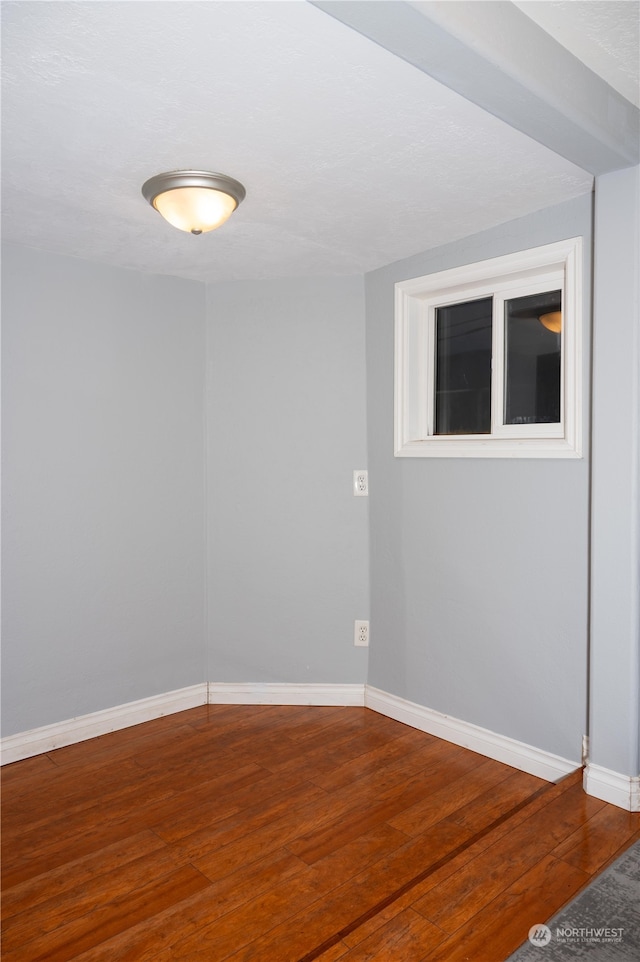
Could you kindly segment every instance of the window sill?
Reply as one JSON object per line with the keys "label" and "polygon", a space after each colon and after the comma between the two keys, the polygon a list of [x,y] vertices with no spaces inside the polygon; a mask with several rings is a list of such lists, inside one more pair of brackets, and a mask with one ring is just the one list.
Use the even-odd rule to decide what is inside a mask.
{"label": "window sill", "polygon": [[554,458],[582,459],[581,447],[563,438],[526,438],[464,437],[447,437],[439,436],[426,439],[409,441],[405,443],[394,452],[395,457],[486,458]]}

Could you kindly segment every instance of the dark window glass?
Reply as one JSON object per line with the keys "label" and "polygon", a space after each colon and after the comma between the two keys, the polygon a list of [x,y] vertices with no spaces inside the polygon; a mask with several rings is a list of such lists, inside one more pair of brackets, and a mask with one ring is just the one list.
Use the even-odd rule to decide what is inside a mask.
{"label": "dark window glass", "polygon": [[505,401],[504,424],[556,423],[560,421],[561,375],[561,290],[511,299],[505,302]]}
{"label": "dark window glass", "polygon": [[491,370],[492,348],[492,298],[461,303],[436,309],[435,435],[488,434],[491,430]]}

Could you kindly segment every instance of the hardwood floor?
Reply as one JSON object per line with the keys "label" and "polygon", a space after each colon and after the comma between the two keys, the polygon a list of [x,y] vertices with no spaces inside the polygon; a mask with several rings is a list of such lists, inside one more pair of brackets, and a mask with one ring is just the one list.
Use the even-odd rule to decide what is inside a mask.
{"label": "hardwood floor", "polygon": [[526,938],[530,926],[548,919],[640,835],[640,818],[583,794],[580,771],[554,785],[415,730],[364,708],[203,706],[7,766],[3,770],[2,905],[4,962],[107,962],[335,962],[501,962]]}

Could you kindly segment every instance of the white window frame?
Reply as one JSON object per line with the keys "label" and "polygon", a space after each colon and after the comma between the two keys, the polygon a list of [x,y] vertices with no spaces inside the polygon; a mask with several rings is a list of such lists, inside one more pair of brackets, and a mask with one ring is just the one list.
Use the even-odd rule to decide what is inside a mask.
{"label": "white window frame", "polygon": [[[408,280],[395,284],[395,457],[414,457],[582,458],[582,238],[576,238]],[[493,296],[492,393],[492,424],[490,435],[434,435],[436,322],[436,308]],[[561,389],[561,420],[559,424],[505,425],[502,421],[504,381],[504,302],[509,299],[552,290],[562,290]]]}

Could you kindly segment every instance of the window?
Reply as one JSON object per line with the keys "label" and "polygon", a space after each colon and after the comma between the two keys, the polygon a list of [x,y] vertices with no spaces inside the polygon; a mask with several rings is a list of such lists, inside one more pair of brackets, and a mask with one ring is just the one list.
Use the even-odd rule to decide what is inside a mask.
{"label": "window", "polygon": [[395,456],[494,457],[581,457],[581,238],[573,239],[396,284],[396,349]]}

